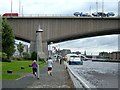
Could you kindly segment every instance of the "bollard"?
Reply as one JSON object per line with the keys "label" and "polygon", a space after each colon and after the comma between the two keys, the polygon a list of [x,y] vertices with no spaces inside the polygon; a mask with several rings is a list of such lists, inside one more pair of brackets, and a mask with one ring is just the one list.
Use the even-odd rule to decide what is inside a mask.
{"label": "bollard", "polygon": [[12,74],[13,71],[11,70],[7,70],[7,73]]}
{"label": "bollard", "polygon": [[32,65],[29,65],[29,67],[32,67]]}
{"label": "bollard", "polygon": [[23,67],[21,67],[21,69],[26,69]]}

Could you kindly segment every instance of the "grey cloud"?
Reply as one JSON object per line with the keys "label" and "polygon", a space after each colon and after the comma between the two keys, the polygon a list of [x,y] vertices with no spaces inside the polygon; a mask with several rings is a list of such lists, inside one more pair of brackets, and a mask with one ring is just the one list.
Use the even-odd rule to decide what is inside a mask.
{"label": "grey cloud", "polygon": [[113,35],[110,36],[112,37],[108,36],[96,37],[91,38],[87,38],[75,40],[65,42],[60,44],[62,48],[90,48],[103,47],[107,48],[116,47],[118,46],[118,41],[117,43],[118,39],[118,36],[116,35],[111,36]]}

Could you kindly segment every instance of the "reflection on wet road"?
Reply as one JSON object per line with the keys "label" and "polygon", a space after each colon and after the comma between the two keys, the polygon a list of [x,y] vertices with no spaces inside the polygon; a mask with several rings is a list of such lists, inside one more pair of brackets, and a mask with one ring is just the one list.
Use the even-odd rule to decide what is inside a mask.
{"label": "reflection on wet road", "polygon": [[91,83],[92,84],[98,88],[118,88],[118,63],[108,62],[96,62],[88,61],[84,61],[83,65],[71,65],[72,70],[76,72],[81,76]]}

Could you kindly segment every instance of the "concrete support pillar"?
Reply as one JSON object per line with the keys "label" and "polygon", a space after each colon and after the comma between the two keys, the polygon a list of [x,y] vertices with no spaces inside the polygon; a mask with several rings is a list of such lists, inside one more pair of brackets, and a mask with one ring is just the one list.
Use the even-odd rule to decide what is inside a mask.
{"label": "concrete support pillar", "polygon": [[[44,55],[45,60],[48,56],[48,46],[47,42],[42,42],[42,48]],[[34,52],[38,52],[36,50],[36,42],[35,41],[31,41],[30,44],[30,53]]]}
{"label": "concrete support pillar", "polygon": [[45,54],[45,58],[48,58],[48,44],[49,43],[45,42],[43,44],[43,51]]}
{"label": "concrete support pillar", "polygon": [[30,44],[30,53],[35,52],[36,52],[36,42],[35,41],[31,41]]}
{"label": "concrete support pillar", "polygon": [[43,31],[40,27],[40,26],[39,24],[39,28],[36,32],[36,49],[38,57],[39,58],[46,58],[46,56],[44,52],[43,53],[43,49],[42,36],[41,35]]}

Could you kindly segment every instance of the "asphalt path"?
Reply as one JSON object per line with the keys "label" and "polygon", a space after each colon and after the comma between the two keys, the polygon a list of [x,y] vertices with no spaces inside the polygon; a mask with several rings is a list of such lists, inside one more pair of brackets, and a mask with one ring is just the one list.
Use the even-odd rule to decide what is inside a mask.
{"label": "asphalt path", "polygon": [[31,88],[72,88],[74,87],[70,77],[66,69],[65,68],[63,63],[61,64],[58,63],[60,62],[54,62],[53,67],[53,72],[52,76],[48,75],[47,72],[47,66],[46,66],[42,69],[40,69],[40,76],[39,80],[31,74],[26,75],[23,77],[19,79],[15,80],[2,80],[2,90],[7,89],[13,89],[11,88],[15,89],[15,88],[17,89],[22,88],[20,89]]}
{"label": "asphalt path", "polygon": [[47,72],[47,67],[46,67],[40,71],[40,79],[35,81],[32,85],[28,86],[28,88],[73,88],[73,84],[69,75],[66,69],[65,68],[64,64],[62,63],[63,64],[59,64],[59,62],[54,62],[53,67],[53,71],[52,76],[48,75]]}
{"label": "asphalt path", "polygon": [[27,75],[17,80],[2,80],[2,88],[26,88],[27,86],[32,84],[35,80],[35,79],[32,74],[28,74],[30,75]]}

